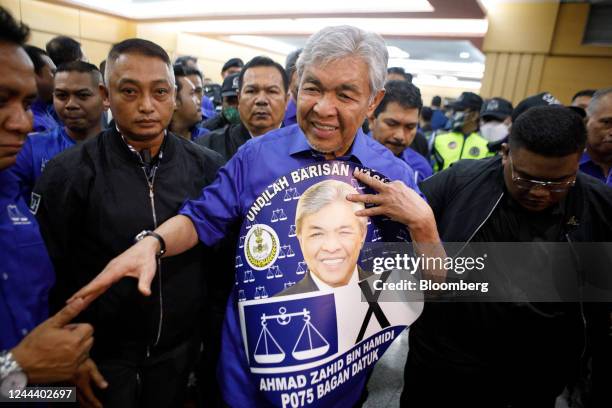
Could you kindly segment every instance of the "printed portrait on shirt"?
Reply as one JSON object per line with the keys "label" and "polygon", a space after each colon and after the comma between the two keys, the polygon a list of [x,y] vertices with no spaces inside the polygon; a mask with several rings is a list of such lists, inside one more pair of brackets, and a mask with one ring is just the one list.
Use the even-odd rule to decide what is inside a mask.
{"label": "printed portrait on shirt", "polygon": [[296,235],[307,269],[305,276],[294,285],[281,292],[279,296],[341,287],[367,278],[366,273],[357,264],[367,233],[367,217],[359,217],[354,213],[365,208],[363,204],[350,202],[345,198],[349,194],[358,194],[357,190],[350,184],[336,180],[327,180],[313,185],[302,194],[297,202],[295,219]]}

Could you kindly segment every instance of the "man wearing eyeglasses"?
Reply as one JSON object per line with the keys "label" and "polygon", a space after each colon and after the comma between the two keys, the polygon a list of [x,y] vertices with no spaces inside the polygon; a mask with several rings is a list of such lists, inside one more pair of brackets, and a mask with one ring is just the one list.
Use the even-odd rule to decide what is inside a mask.
{"label": "man wearing eyeglasses", "polygon": [[[559,106],[541,106],[525,111],[512,126],[509,143],[502,146],[502,156],[480,160],[465,160],[423,182],[420,186],[434,212],[440,235],[445,242],[608,242],[612,239],[612,190],[593,178],[578,172],[578,164],[585,145],[586,133],[582,118],[570,109]],[[585,335],[595,320],[579,303],[427,303],[420,319],[411,327],[409,353],[406,366],[402,406],[434,407],[451,406],[490,407],[554,407],[556,398],[575,377],[585,348]],[[610,349],[611,336],[602,336],[603,346]],[[524,254],[526,264],[530,254]]]}

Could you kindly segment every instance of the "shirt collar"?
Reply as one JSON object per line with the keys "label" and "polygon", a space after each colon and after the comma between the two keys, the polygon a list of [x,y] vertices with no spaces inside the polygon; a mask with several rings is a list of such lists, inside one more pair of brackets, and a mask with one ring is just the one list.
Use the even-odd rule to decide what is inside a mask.
{"label": "shirt collar", "polygon": [[592,162],[592,160],[588,154],[586,150],[585,150],[582,155],[580,159],[579,164],[580,165],[587,163]]}
{"label": "shirt collar", "polygon": [[[315,273],[310,272],[310,276],[320,291],[324,291],[333,290],[334,288],[324,282],[314,274]],[[353,286],[358,285],[359,280],[358,277],[358,269],[356,265],[349,281],[346,286]]]}
{"label": "shirt collar", "polygon": [[[334,160],[348,161],[353,158],[361,164],[366,164],[367,160],[372,154],[371,148],[367,144],[367,137],[359,128],[351,146],[345,155],[337,158]],[[309,144],[305,135],[299,125],[294,125],[297,129],[296,135],[289,144],[288,151],[291,156],[299,155],[309,153],[316,158],[324,158],[323,153],[314,150]]]}

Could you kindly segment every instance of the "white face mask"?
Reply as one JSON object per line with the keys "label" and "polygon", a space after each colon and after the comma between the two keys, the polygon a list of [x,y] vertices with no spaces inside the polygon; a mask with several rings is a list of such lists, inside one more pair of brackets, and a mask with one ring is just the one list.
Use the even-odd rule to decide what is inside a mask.
{"label": "white face mask", "polygon": [[502,122],[497,122],[493,121],[480,125],[480,133],[487,141],[492,142],[497,142],[505,138],[509,133],[509,126]]}

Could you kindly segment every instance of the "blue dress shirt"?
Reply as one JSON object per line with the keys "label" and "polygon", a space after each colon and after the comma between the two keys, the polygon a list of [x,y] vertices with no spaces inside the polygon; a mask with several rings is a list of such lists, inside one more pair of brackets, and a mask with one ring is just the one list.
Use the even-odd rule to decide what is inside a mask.
{"label": "blue dress shirt", "polygon": [[285,115],[282,123],[284,127],[290,126],[296,124],[297,122],[297,107],[295,103],[292,98],[290,98],[288,103],[286,109]]}
{"label": "blue dress shirt", "polygon": [[36,218],[30,211],[19,191],[18,181],[10,168],[0,172],[0,334],[0,350],[7,350],[18,344],[25,335],[48,317],[48,296],[55,279],[53,268],[40,233]]}
{"label": "blue dress shirt", "polygon": [[[244,219],[251,205],[270,183],[294,170],[325,159],[323,154],[313,151],[298,124],[275,130],[246,142],[219,172],[215,181],[204,189],[200,198],[186,202],[179,213],[192,219],[200,240],[210,246],[221,240],[227,233],[233,223]],[[237,309],[236,295],[233,291],[228,302],[222,337],[222,346],[218,371],[224,400],[231,406],[269,406],[258,390],[258,384],[253,383],[243,345]],[[404,162],[396,157],[386,148],[359,130],[350,149],[345,156],[337,159],[352,162],[377,171],[392,180],[401,180],[408,186],[419,192],[413,170]],[[359,398],[365,384],[365,378],[355,385],[357,392],[345,394],[342,406],[352,406]]]}
{"label": "blue dress shirt", "polygon": [[61,123],[54,109],[53,104],[46,104],[40,100],[36,100],[31,106],[31,110],[33,114],[33,132],[44,132],[52,130],[56,127],[61,126]]}
{"label": "blue dress shirt", "polygon": [[585,151],[582,156],[579,163],[579,167],[580,171],[599,179],[605,184],[612,187],[612,171],[609,171],[607,178],[604,174],[600,166],[594,163],[586,151]]}
{"label": "blue dress shirt", "polygon": [[433,173],[432,167],[426,159],[420,154],[410,148],[406,148],[401,154],[400,158],[408,164],[413,170],[415,174],[415,182],[418,183],[424,180],[432,175]]}
{"label": "blue dress shirt", "polygon": [[58,126],[49,131],[41,133],[33,133],[27,136],[26,141],[17,158],[15,165],[11,167],[11,171],[15,173],[18,178],[21,185],[21,193],[25,200],[29,200],[33,188],[35,183],[41,175],[46,163],[59,153],[75,145],[76,142],[68,136],[63,126]]}

